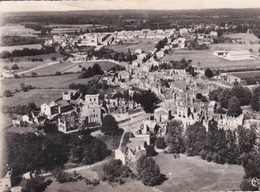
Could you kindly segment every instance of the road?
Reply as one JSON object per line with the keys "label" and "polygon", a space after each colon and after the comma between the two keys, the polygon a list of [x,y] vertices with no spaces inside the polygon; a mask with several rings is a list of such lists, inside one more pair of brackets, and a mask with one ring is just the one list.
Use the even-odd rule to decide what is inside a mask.
{"label": "road", "polygon": [[123,138],[126,132],[133,132],[137,131],[143,122],[143,120],[146,120],[150,115],[151,114],[146,114],[146,113],[144,114],[143,114],[139,116],[134,118],[130,118],[130,120],[125,122],[121,124],[120,123],[120,128],[124,129],[124,132],[121,138],[119,146],[117,149],[120,149],[121,147],[122,141],[123,143]]}

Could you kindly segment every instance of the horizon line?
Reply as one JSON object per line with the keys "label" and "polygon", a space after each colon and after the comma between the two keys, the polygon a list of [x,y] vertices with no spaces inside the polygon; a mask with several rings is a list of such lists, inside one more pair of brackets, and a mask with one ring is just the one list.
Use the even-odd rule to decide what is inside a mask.
{"label": "horizon line", "polygon": [[30,11],[0,11],[0,15],[2,13],[25,13],[42,12],[72,12],[89,11],[185,11],[208,10],[229,10],[227,9],[235,10],[239,10],[256,9],[260,9],[260,7],[242,8],[236,8],[225,7],[221,8],[192,8],[184,9],[186,8],[178,9],[150,9],[152,8],[146,9],[145,8],[137,9],[122,8],[116,9],[87,9],[69,10],[48,10]]}

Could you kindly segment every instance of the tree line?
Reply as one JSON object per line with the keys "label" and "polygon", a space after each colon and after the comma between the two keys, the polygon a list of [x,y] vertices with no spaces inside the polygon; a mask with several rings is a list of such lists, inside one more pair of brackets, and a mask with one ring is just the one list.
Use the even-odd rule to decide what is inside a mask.
{"label": "tree line", "polygon": [[25,48],[21,50],[13,50],[12,52],[6,51],[2,51],[0,54],[0,58],[4,59],[14,57],[31,56],[37,55],[41,55],[46,54],[55,53],[55,48],[51,47],[43,47],[40,49],[33,49]]}

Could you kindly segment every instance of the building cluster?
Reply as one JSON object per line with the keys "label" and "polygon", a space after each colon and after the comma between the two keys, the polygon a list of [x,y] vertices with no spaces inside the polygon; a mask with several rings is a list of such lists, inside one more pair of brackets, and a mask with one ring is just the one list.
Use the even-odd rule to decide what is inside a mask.
{"label": "building cluster", "polygon": [[82,128],[100,126],[101,124],[102,112],[102,108],[99,99],[99,95],[88,95],[82,96],[78,91],[74,90],[70,90],[62,93],[62,98],[50,102],[44,103],[40,106],[40,111],[31,111],[31,113],[27,115],[19,116],[13,119],[13,126],[24,126],[30,124],[43,125],[47,122],[52,122],[52,121],[56,122],[58,126],[58,130],[67,133],[77,131]]}
{"label": "building cluster", "polygon": [[172,37],[173,41],[172,40],[172,45],[179,48],[185,48],[190,40],[194,41],[195,39],[198,44],[208,44],[212,43],[214,38],[218,36],[217,32],[213,30],[208,34],[202,33],[195,33],[195,28],[181,28],[178,30],[174,29],[166,29],[164,30],[160,29],[154,30],[146,29],[131,31],[132,30],[126,31],[127,30],[120,31],[116,31],[112,33],[87,33],[80,35],[70,35],[68,34],[54,35],[52,39],[46,40],[44,44],[47,46],[51,46],[58,43],[61,47],[72,46],[76,45],[79,46],[94,46],[94,47],[114,44],[127,43],[134,43],[139,40],[145,39],[151,42],[157,42],[162,39]]}

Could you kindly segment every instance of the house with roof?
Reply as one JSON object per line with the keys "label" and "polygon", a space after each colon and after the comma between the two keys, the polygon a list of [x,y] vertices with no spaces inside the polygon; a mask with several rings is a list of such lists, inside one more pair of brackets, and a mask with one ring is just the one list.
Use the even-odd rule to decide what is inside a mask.
{"label": "house with roof", "polygon": [[234,84],[236,82],[240,83],[242,80],[241,78],[233,74],[222,73],[222,74],[217,77],[219,81],[221,81],[219,80],[225,81],[231,84]]}
{"label": "house with roof", "polygon": [[234,61],[251,60],[256,60],[257,58],[258,57],[254,55],[248,51],[243,50],[241,51],[215,51],[213,54],[213,55],[226,59],[230,61]]}
{"label": "house with roof", "polygon": [[49,103],[45,103],[41,105],[41,114],[47,117],[47,119],[52,119],[56,116],[62,113],[64,113],[73,110],[73,108],[71,104],[67,101],[60,98],[60,99],[53,101]]}

